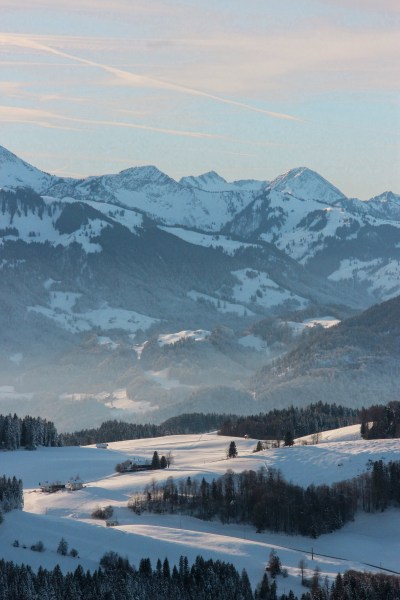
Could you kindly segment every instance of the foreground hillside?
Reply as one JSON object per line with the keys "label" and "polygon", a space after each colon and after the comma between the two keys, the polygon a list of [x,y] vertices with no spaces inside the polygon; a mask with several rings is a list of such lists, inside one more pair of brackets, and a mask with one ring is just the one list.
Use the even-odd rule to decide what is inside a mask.
{"label": "foreground hillside", "polygon": [[[59,562],[63,571],[75,568],[78,562],[85,568],[94,569],[105,551],[114,550],[137,565],[143,556],[149,556],[154,561],[167,555],[171,564],[178,562],[180,554],[187,555],[191,562],[198,555],[232,561],[239,570],[245,567],[254,586],[261,578],[271,549],[276,549],[289,575],[287,579],[278,578],[279,592],[292,589],[300,594],[298,562],[304,557],[310,569],[319,566],[323,574],[331,578],[338,572],[351,568],[365,570],[367,563],[397,570],[397,513],[394,509],[382,514],[368,515],[362,514],[340,531],[314,539],[265,532],[257,534],[251,526],[202,521],[182,515],[135,514],[126,507],[132,493],[172,476],[177,480],[211,479],[232,469],[236,472],[263,467],[279,468],[285,478],[301,485],[329,483],[353,477],[365,471],[369,460],[400,460],[400,444],[398,440],[377,440],[369,442],[360,439],[358,425],[339,430],[324,433],[320,444],[302,446],[300,440],[293,448],[283,448],[253,453],[256,441],[236,438],[238,458],[226,460],[226,451],[231,439],[212,434],[177,436],[111,443],[107,450],[92,447],[70,448],[39,448],[36,452],[16,451],[2,454],[2,469],[7,474],[15,474],[23,479],[25,490],[25,507],[23,513],[10,512],[0,527],[1,544],[3,557],[35,566],[53,566]],[[169,469],[139,473],[119,474],[114,472],[115,465],[125,460],[151,459],[155,449],[161,454],[173,453],[174,461]],[[85,481],[84,489],[73,492],[41,493],[38,488],[39,482],[71,479],[78,475]],[[113,505],[116,527],[106,527],[104,521],[92,518],[91,514],[96,507]],[[70,548],[77,548],[80,558],[63,557],[55,552],[61,537],[66,539]],[[42,554],[28,549],[40,540],[46,549]],[[18,548],[12,546],[15,539],[21,544]],[[311,546],[316,554],[312,561]]]}

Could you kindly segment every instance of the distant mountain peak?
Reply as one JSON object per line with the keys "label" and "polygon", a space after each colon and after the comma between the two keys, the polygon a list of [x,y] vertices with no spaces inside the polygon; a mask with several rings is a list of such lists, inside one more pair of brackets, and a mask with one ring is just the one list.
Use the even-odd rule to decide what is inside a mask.
{"label": "distant mountain peak", "polygon": [[323,177],[316,172],[306,167],[298,167],[292,169],[285,173],[279,176],[270,183],[269,188],[274,191],[292,196],[302,200],[319,200],[331,203],[336,201],[345,197],[342,192]]}
{"label": "distant mountain peak", "polygon": [[6,188],[29,187],[38,192],[43,191],[49,187],[56,177],[44,172],[29,164],[7,149],[0,145],[0,187]]}
{"label": "distant mountain peak", "polygon": [[379,202],[384,204],[385,203],[391,202],[398,203],[400,204],[400,195],[396,194],[391,191],[386,191],[381,194],[370,199],[368,202]]}
{"label": "distant mountain peak", "polygon": [[170,177],[153,165],[148,165],[144,166],[139,166],[131,167],[122,171],[117,175],[122,176],[127,176],[134,179],[138,181],[155,181],[166,180],[170,181],[172,179]]}
{"label": "distant mountain peak", "polygon": [[222,191],[234,189],[235,185],[229,183],[222,177],[219,174],[212,170],[197,176],[189,176],[183,177],[179,180],[179,184],[183,185],[184,187],[195,188],[201,189],[207,191]]}

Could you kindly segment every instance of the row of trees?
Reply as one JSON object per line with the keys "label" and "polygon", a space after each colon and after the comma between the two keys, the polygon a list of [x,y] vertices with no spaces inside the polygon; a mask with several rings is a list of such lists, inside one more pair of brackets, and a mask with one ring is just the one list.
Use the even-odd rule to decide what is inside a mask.
{"label": "row of trees", "polygon": [[4,475],[0,479],[0,512],[8,512],[14,509],[21,509],[23,506],[23,485],[22,480],[16,478],[15,476],[11,478]]}
{"label": "row of trees", "polygon": [[[100,561],[101,568],[92,573],[83,571],[81,565],[72,573],[63,574],[58,564],[52,571],[39,567],[37,573],[28,566],[0,560],[0,584],[1,598],[9,600],[41,600],[49,598],[53,600],[116,600],[146,600],[151,597],[160,600],[233,600],[299,600],[291,591],[278,596],[275,580],[271,582],[266,573],[253,595],[247,572],[243,570],[241,574],[230,564],[221,561],[205,560],[199,556],[190,567],[187,557],[180,556],[179,564],[171,569],[168,560],[157,560],[155,570],[149,558],[142,558],[137,570],[114,552],[108,552]],[[339,574],[331,586],[326,579],[322,584],[317,572],[311,582],[310,591],[303,594],[300,600],[398,600],[400,596],[400,577],[383,574],[374,574],[366,572],[347,571],[343,575]]]}
{"label": "row of trees", "polygon": [[338,574],[332,585],[320,585],[319,581],[310,591],[302,596],[301,600],[400,600],[400,578],[395,576],[379,573],[359,572],[352,570],[346,572],[342,575]]}
{"label": "row of trees", "polygon": [[10,414],[6,416],[0,414],[0,447],[10,450],[14,450],[23,447],[33,449],[39,446],[55,446],[59,445],[59,438],[54,423],[38,417],[25,416],[24,418],[19,418],[16,414],[12,415]]}
{"label": "row of trees", "polygon": [[244,522],[253,524],[259,532],[265,529],[314,537],[337,530],[354,518],[357,510],[363,510],[369,512],[385,510],[391,504],[400,505],[400,462],[391,462],[386,465],[380,460],[370,464],[370,470],[356,478],[331,485],[311,485],[305,488],[286,482],[277,470],[261,468],[258,472],[246,471],[236,474],[229,470],[225,475],[209,483],[203,478],[200,483],[190,478],[176,482],[171,476],[164,482],[158,483],[154,481],[145,487],[143,493],[133,495],[128,502],[129,508],[139,513],[145,510],[156,512],[184,513],[206,520],[217,517],[223,522]]}
{"label": "row of trees", "polygon": [[0,583],[1,597],[10,600],[41,600],[48,597],[54,600],[129,600],[145,600],[152,598],[159,600],[242,600],[253,600],[253,594],[248,577],[244,570],[241,575],[231,564],[219,561],[206,560],[199,556],[191,567],[186,557],[181,557],[178,565],[171,569],[167,558],[162,563],[159,559],[154,570],[149,558],[142,559],[137,570],[114,552],[108,552],[100,561],[101,568],[92,573],[83,571],[81,565],[72,573],[63,574],[57,565],[52,571],[40,567],[36,574],[30,567],[0,560]]}
{"label": "row of trees", "polygon": [[361,423],[363,436],[367,439],[375,437],[398,437],[400,433],[400,402],[391,402],[387,407],[377,406],[361,410],[344,407],[340,405],[319,402],[302,408],[292,406],[284,409],[275,409],[267,413],[250,416],[223,415],[214,413],[202,413],[184,414],[168,419],[159,425],[151,424],[137,424],[114,420],[105,421],[100,427],[61,434],[59,438],[59,443],[66,446],[74,445],[86,445],[104,442],[109,442],[156,437],[175,434],[196,433],[218,429],[221,435],[242,437],[246,435],[256,439],[284,440],[289,431],[292,438],[308,435],[318,432],[354,424]]}
{"label": "row of trees", "polygon": [[168,419],[159,425],[151,424],[137,424],[114,420],[110,420],[103,423],[100,427],[82,430],[71,433],[63,433],[60,437],[64,446],[86,445],[104,442],[108,442],[121,441],[129,439],[137,439],[157,437],[176,434],[200,433],[218,429],[228,417],[227,415],[219,415],[215,413],[194,413],[192,414],[184,414]]}
{"label": "row of trees", "polygon": [[242,437],[246,435],[256,439],[278,439],[283,440],[286,432],[290,431],[295,438],[326,430],[342,427],[360,422],[359,410],[320,402],[303,408],[291,407],[284,409],[276,409],[264,414],[240,417],[226,420],[220,428],[221,435]]}

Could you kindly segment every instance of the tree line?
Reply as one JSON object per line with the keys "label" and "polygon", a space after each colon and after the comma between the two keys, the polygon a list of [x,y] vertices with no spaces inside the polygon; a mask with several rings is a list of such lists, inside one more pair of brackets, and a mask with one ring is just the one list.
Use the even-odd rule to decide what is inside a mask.
{"label": "tree line", "polygon": [[3,521],[2,512],[8,512],[14,509],[21,509],[23,506],[23,485],[22,480],[18,480],[15,476],[11,478],[4,475],[0,478],[0,523]]}
{"label": "tree line", "polygon": [[153,424],[139,424],[131,423],[115,420],[109,420],[103,423],[100,427],[81,430],[71,433],[63,433],[60,437],[63,445],[67,446],[86,445],[104,442],[105,441],[110,442],[157,437],[168,435],[199,433],[218,429],[229,416],[225,414],[207,413],[195,413],[191,414],[184,414],[168,419],[159,425]]}
{"label": "tree line", "polygon": [[369,471],[352,479],[330,485],[311,485],[306,488],[287,482],[277,470],[261,468],[256,472],[251,470],[236,474],[229,469],[223,476],[208,482],[203,477],[200,482],[189,477],[176,482],[171,476],[164,482],[153,482],[145,487],[142,493],[133,494],[128,503],[128,507],[139,514],[144,510],[160,513],[183,513],[206,520],[218,518],[224,523],[235,522],[243,522],[251,524],[259,531],[266,530],[316,537],[322,534],[335,531],[353,519],[358,509],[368,512],[383,511],[390,505],[400,505],[400,461],[392,461],[385,465],[382,460],[369,463]]}
{"label": "tree line", "polygon": [[318,583],[311,591],[302,595],[301,600],[400,600],[400,578],[396,576],[380,573],[359,572],[352,570],[348,570],[343,575],[338,574],[331,586],[325,586]]}
{"label": "tree line", "polygon": [[[130,600],[146,600],[151,597],[160,600],[233,600],[299,600],[292,591],[278,596],[275,580],[271,582],[266,572],[254,593],[245,570],[240,574],[232,564],[216,560],[206,560],[199,555],[193,564],[189,565],[188,558],[181,555],[178,566],[174,565],[171,569],[167,558],[162,562],[159,558],[154,569],[149,558],[142,558],[137,569],[115,552],[108,552],[101,558],[99,570],[85,572],[80,565],[72,572],[63,574],[58,565],[51,570],[41,567],[35,572],[30,566],[15,564],[0,558],[0,593],[2,599],[13,600],[42,600],[47,597],[56,600]],[[323,583],[317,572],[310,583],[310,590],[302,594],[300,600],[400,600],[400,578],[392,575],[370,573],[351,570],[337,576],[331,585],[327,579]]]}
{"label": "tree line", "polygon": [[226,420],[220,428],[220,435],[243,437],[245,435],[257,439],[278,439],[283,440],[287,431],[291,432],[294,437],[299,437],[322,431],[360,423],[360,410],[327,403],[319,402],[301,408],[292,406],[284,409],[275,409],[264,414],[240,417]]}
{"label": "tree line", "polygon": [[16,414],[4,416],[0,414],[0,447],[9,450],[15,450],[22,447],[33,449],[39,446],[55,446],[59,445],[59,439],[56,428],[53,422],[37,417],[26,416],[20,419]]}
{"label": "tree line", "polygon": [[206,560],[199,556],[190,567],[187,557],[180,557],[179,565],[170,568],[168,560],[158,560],[154,570],[149,558],[143,558],[137,569],[113,552],[109,552],[100,560],[100,568],[92,573],[83,571],[82,567],[78,566],[75,571],[64,575],[58,565],[52,571],[40,567],[36,573],[28,566],[0,560],[0,597],[9,600],[41,600],[48,597],[54,600],[129,600],[146,600],[151,597],[160,600],[243,600],[253,600],[254,597],[246,571],[239,573],[231,564],[220,561]]}

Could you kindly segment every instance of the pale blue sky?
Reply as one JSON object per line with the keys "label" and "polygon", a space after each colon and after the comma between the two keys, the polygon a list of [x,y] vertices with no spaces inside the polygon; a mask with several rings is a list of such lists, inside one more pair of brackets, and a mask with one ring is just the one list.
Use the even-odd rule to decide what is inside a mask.
{"label": "pale blue sky", "polygon": [[124,0],[0,0],[0,143],[41,169],[61,175],[81,176],[113,172],[135,165],[154,164],[175,178],[214,169],[227,179],[249,178],[270,179],[291,168],[304,165],[316,170],[349,195],[365,199],[388,189],[400,193],[400,143],[399,40],[400,6],[398,0]]}

